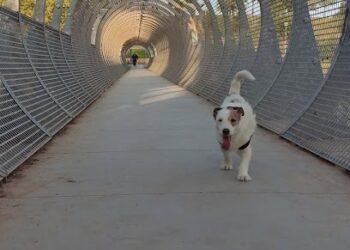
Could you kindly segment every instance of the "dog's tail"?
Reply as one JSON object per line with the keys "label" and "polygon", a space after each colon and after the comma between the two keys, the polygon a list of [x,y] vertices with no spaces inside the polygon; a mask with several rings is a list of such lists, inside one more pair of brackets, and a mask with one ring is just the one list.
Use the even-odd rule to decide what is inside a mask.
{"label": "dog's tail", "polygon": [[256,79],[250,72],[246,70],[242,70],[242,71],[237,72],[233,79],[231,83],[231,87],[229,93],[229,95],[234,94],[232,93],[239,94],[240,94],[240,90],[242,81],[245,80],[256,80]]}

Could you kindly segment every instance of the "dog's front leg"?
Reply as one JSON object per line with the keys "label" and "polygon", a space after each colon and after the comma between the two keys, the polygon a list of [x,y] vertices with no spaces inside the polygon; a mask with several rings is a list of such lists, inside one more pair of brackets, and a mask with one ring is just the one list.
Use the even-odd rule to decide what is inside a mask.
{"label": "dog's front leg", "polygon": [[241,161],[239,166],[237,179],[240,181],[245,182],[252,180],[248,173],[250,161],[251,161],[252,154],[252,150],[251,146],[248,146],[248,147],[241,151],[239,151],[239,154],[241,158]]}
{"label": "dog's front leg", "polygon": [[224,157],[224,162],[221,168],[224,170],[232,170],[232,162],[230,154],[230,152],[226,150],[223,150],[222,148],[222,152]]}

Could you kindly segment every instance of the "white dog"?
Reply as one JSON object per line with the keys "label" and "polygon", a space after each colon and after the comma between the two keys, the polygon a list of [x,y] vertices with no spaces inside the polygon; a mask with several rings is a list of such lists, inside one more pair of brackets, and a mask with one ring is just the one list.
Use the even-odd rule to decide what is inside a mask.
{"label": "white dog", "polygon": [[251,180],[248,171],[252,153],[252,149],[250,143],[253,134],[256,128],[256,122],[255,115],[250,105],[240,94],[240,88],[243,80],[255,80],[255,78],[249,71],[243,70],[236,74],[232,81],[228,98],[227,96],[220,107],[214,109],[213,115],[216,121],[217,139],[221,147],[224,157],[224,163],[222,168],[225,170],[232,170],[232,163],[230,153],[237,150],[241,157],[241,161],[239,166],[237,179],[245,182]]}

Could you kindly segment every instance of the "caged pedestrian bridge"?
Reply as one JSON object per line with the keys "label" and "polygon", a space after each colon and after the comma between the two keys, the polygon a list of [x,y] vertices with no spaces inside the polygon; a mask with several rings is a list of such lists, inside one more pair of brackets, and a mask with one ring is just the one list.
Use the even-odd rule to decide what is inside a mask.
{"label": "caged pedestrian bridge", "polygon": [[[0,250],[94,249],[147,250],[265,249],[350,250],[350,180],[348,172],[350,166],[350,0],[39,0],[0,0],[0,179],[4,184],[0,189]],[[241,93],[255,109],[259,126],[252,142],[254,152],[250,172],[254,181],[242,184],[236,180],[238,156],[234,156],[234,171],[228,172],[218,170],[223,157],[215,140],[215,127],[211,111],[226,97],[233,74],[243,69],[249,69],[258,80],[243,82]],[[130,66],[130,48],[142,47],[148,56],[135,67]]]}

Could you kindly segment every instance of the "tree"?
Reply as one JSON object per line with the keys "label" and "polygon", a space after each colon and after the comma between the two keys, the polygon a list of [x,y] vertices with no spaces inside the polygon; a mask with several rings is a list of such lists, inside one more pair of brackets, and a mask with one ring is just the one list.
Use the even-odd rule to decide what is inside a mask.
{"label": "tree", "polygon": [[[21,13],[27,16],[32,17],[34,12],[35,2],[35,0],[21,0],[20,3],[20,9]],[[46,25],[51,23],[55,6],[56,0],[46,0],[45,7],[45,21]],[[63,27],[65,20],[66,19],[70,3],[70,0],[64,0],[62,8],[61,23],[61,28]],[[5,1],[3,0],[2,0],[0,1]]]}

